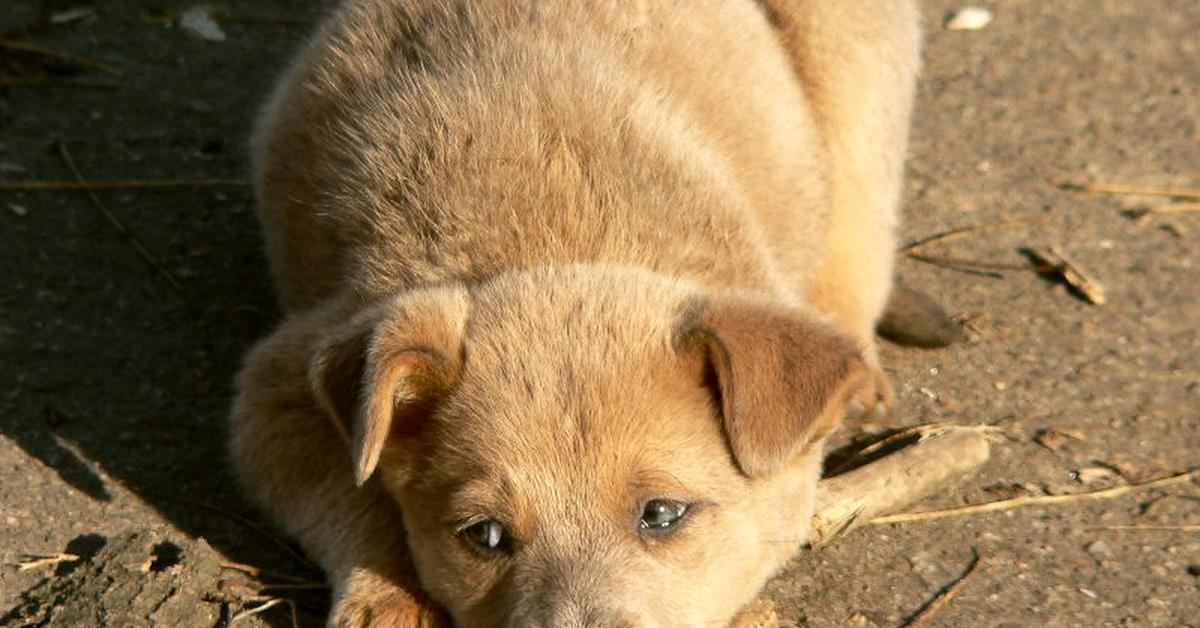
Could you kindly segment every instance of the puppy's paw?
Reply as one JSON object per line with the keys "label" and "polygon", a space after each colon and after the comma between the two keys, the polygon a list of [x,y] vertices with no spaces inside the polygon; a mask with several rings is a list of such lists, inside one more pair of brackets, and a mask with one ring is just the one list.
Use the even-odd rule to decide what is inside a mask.
{"label": "puppy's paw", "polygon": [[860,387],[848,405],[845,417],[845,422],[868,422],[884,420],[891,415],[895,404],[895,392],[889,377],[878,365],[873,364],[869,366],[870,373],[865,384]]}
{"label": "puppy's paw", "polygon": [[377,579],[365,581],[358,579],[335,602],[327,624],[329,628],[449,628],[452,624],[444,617],[444,613],[422,597],[416,596],[393,584]]}

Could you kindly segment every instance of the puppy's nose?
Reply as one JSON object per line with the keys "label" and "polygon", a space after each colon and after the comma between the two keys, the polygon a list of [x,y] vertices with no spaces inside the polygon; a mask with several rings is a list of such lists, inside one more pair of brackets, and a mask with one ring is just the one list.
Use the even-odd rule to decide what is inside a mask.
{"label": "puppy's nose", "polygon": [[589,628],[637,628],[640,624],[633,618],[617,612],[608,612],[589,618],[588,623],[584,624]]}
{"label": "puppy's nose", "polygon": [[553,609],[547,619],[546,628],[637,628],[642,625],[633,616],[617,610],[604,609],[566,604]]}

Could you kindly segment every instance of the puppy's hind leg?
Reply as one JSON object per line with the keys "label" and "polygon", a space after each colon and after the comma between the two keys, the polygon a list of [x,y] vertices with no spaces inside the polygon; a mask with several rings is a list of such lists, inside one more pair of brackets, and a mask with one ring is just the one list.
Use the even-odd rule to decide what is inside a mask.
{"label": "puppy's hind leg", "polygon": [[830,221],[824,262],[807,295],[813,305],[829,314],[864,345],[872,362],[877,361],[874,330],[886,303],[892,281],[899,199],[920,45],[919,16],[913,0],[760,0],[779,30],[812,106],[827,150],[830,168]]}
{"label": "puppy's hind leg", "polygon": [[305,363],[281,351],[273,337],[252,353],[238,381],[239,394],[232,412],[232,455],[240,477],[258,502],[322,566],[331,585],[333,606],[327,625],[342,628],[418,628],[450,625],[423,595],[412,568],[398,507],[374,481],[359,489],[354,483],[346,449],[331,423],[307,397],[303,371],[289,372]]}

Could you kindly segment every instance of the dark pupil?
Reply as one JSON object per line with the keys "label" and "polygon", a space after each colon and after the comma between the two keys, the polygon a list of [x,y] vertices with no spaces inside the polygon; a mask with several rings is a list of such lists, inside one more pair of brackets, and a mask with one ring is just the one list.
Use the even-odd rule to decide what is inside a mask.
{"label": "dark pupil", "polygon": [[643,528],[658,529],[668,528],[677,522],[686,512],[687,507],[686,503],[663,500],[651,500],[645,506],[640,523]]}
{"label": "dark pupil", "polygon": [[493,520],[486,520],[470,526],[465,532],[471,542],[485,549],[495,549],[499,548],[504,538],[504,529],[499,523]]}

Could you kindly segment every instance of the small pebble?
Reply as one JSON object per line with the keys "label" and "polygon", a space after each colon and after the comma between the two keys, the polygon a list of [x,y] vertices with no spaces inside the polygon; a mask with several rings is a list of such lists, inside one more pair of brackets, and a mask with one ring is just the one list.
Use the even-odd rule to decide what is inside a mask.
{"label": "small pebble", "polygon": [[90,7],[77,7],[53,13],[52,13],[49,20],[51,24],[65,24],[82,20],[88,20],[96,17],[96,13],[94,9]]}
{"label": "small pebble", "polygon": [[944,23],[944,28],[953,31],[971,31],[980,30],[987,26],[993,19],[992,11],[985,8],[976,6],[967,6],[949,15]]}
{"label": "small pebble", "polygon": [[1073,479],[1081,484],[1092,484],[1100,481],[1112,479],[1116,477],[1116,472],[1109,468],[1097,466],[1091,466],[1078,469],[1071,474]]}
{"label": "small pebble", "polygon": [[1082,434],[1074,430],[1065,429],[1061,430],[1053,428],[1045,428],[1038,431],[1034,437],[1035,442],[1051,451],[1058,451],[1072,441],[1079,441],[1083,440]]}
{"label": "small pebble", "polygon": [[1094,558],[1098,560],[1111,557],[1112,553],[1111,548],[1103,541],[1095,541],[1090,543],[1084,548],[1086,552]]}
{"label": "small pebble", "polygon": [[207,41],[220,42],[227,40],[225,34],[207,6],[199,5],[187,9],[180,15],[179,24],[181,28],[194,36]]}

